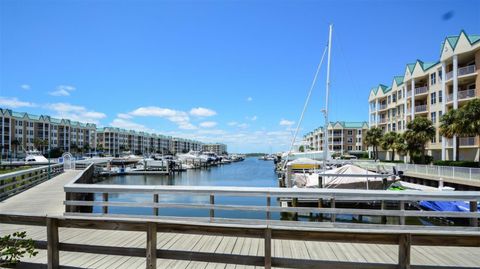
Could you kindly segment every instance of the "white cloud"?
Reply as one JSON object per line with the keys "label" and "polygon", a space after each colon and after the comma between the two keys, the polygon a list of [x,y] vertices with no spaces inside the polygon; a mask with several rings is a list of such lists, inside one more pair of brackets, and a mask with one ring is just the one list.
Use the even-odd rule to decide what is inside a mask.
{"label": "white cloud", "polygon": [[49,92],[50,95],[55,96],[69,96],[71,92],[75,90],[76,88],[72,86],[68,85],[60,85],[53,91]]}
{"label": "white cloud", "polygon": [[256,115],[254,116],[250,117],[246,116],[248,117],[244,117],[248,120],[252,121],[256,121],[258,118]]}
{"label": "white cloud", "polygon": [[88,109],[82,106],[74,105],[67,103],[53,103],[51,104],[47,104],[45,107],[56,112],[55,117],[64,118],[82,122],[98,124],[100,119],[106,118],[106,114]]}
{"label": "white cloud", "polygon": [[254,99],[251,97],[247,97],[246,101],[247,100],[249,102],[250,102]]}
{"label": "white cloud", "polygon": [[22,101],[15,97],[0,97],[0,106],[11,108],[28,107],[34,107],[37,105],[35,104],[30,102]]}
{"label": "white cloud", "polygon": [[129,129],[137,131],[153,132],[154,131],[141,124],[136,123],[128,120],[127,119],[117,118],[116,118],[109,124],[110,126],[115,127],[126,129]]}
{"label": "white cloud", "polygon": [[248,127],[249,125],[246,123],[243,123],[236,125],[240,128],[244,129]]}
{"label": "white cloud", "polygon": [[282,119],[279,123],[280,126],[288,126],[288,127],[293,125],[294,124],[296,123],[293,121],[288,120],[284,119]]}
{"label": "white cloud", "polygon": [[204,121],[206,122],[201,122],[199,125],[200,127],[209,128],[215,127],[217,124],[217,122],[211,121]]}
{"label": "white cloud", "polygon": [[230,126],[236,126],[240,123],[233,121],[232,122],[228,122],[227,125]]}
{"label": "white cloud", "polygon": [[164,118],[178,125],[179,129],[190,130],[197,129],[197,127],[190,123],[190,119],[187,113],[182,111],[172,110],[174,109],[163,108],[152,106],[148,107],[140,107],[128,114],[132,116],[153,117],[157,117]]}
{"label": "white cloud", "polygon": [[198,108],[193,108],[190,110],[190,114],[194,116],[201,117],[208,117],[213,116],[217,114],[216,111],[206,108],[200,107],[196,107]]}
{"label": "white cloud", "polygon": [[24,90],[30,90],[31,88],[31,86],[27,84],[23,84],[19,86],[21,87],[19,88],[22,88]]}
{"label": "white cloud", "polygon": [[119,113],[118,115],[117,113],[117,118],[124,119],[131,119],[132,117],[131,115],[123,113]]}

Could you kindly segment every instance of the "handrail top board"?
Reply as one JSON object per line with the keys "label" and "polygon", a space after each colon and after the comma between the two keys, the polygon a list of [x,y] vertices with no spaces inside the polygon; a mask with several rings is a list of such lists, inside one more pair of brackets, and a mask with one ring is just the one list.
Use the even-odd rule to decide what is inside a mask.
{"label": "handrail top board", "polygon": [[33,225],[45,226],[47,218],[50,218],[68,222],[75,226],[76,223],[85,222],[90,223],[89,228],[95,228],[94,223],[109,224],[114,224],[110,230],[121,230],[120,225],[145,225],[148,223],[155,223],[160,226],[165,225],[181,226],[188,227],[192,226],[208,228],[229,228],[249,230],[260,230],[269,229],[281,231],[289,231],[341,233],[374,234],[386,234],[397,235],[401,234],[432,235],[480,236],[480,228],[476,227],[434,227],[410,225],[386,225],[364,224],[336,223],[316,223],[289,221],[279,221],[271,220],[267,221],[217,218],[215,222],[211,222],[209,218],[188,218],[174,217],[162,218],[156,217],[148,218],[144,216],[136,217],[121,215],[116,216],[71,214],[63,216],[53,215],[42,215],[11,213],[6,213],[2,212],[0,215],[0,223],[19,224],[29,223]]}
{"label": "handrail top board", "polygon": [[82,193],[149,193],[153,194],[166,193],[171,193],[200,194],[209,195],[214,194],[219,195],[258,196],[309,197],[314,198],[320,196],[342,199],[353,200],[401,200],[405,201],[416,200],[461,200],[480,201],[480,191],[434,191],[430,192],[410,191],[367,190],[347,189],[325,189],[303,188],[256,187],[242,187],[220,186],[188,186],[182,185],[168,186],[124,185],[91,184],[66,184],[64,187],[65,192]]}
{"label": "handrail top board", "polygon": [[[44,166],[36,167],[28,169],[17,171],[12,172],[0,175],[0,180],[7,179],[18,176],[34,172],[40,170],[48,169],[48,165],[46,165]],[[49,166],[52,168],[52,167],[56,167],[63,166],[63,164],[53,163]],[[26,165],[28,165],[27,163]]]}

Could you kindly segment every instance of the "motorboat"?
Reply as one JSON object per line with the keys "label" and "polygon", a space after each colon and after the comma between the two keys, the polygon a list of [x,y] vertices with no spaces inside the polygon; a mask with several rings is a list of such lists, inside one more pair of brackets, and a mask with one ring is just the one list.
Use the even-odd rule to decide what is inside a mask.
{"label": "motorboat", "polygon": [[25,162],[29,164],[33,164],[37,163],[39,164],[48,163],[48,159],[43,156],[38,150],[34,150],[36,151],[27,151],[26,153]]}

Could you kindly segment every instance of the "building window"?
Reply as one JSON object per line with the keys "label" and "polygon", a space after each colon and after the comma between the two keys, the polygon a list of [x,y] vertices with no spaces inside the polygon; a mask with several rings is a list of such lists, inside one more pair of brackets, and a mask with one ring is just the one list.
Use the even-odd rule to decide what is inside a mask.
{"label": "building window", "polygon": [[436,73],[432,73],[430,76],[430,81],[431,85],[437,84],[436,83]]}
{"label": "building window", "polygon": [[439,91],[438,94],[438,99],[439,103],[442,103],[443,102],[442,97],[442,91]]}
{"label": "building window", "polygon": [[442,79],[442,71],[440,70],[439,69],[438,74],[439,78]]}
{"label": "building window", "polygon": [[391,96],[388,96],[387,100],[388,98],[388,104],[392,103],[391,102]]}
{"label": "building window", "polygon": [[398,95],[394,94],[392,96],[392,102],[396,102],[397,100],[397,96]]}
{"label": "building window", "polygon": [[436,143],[436,135],[431,139],[431,143]]}
{"label": "building window", "polygon": [[353,135],[353,131],[352,130],[348,130],[347,133],[349,135]]}
{"label": "building window", "polygon": [[392,123],[392,131],[396,131],[396,123]]}
{"label": "building window", "polygon": [[436,92],[432,92],[434,93],[431,93],[431,104],[435,104],[436,102]]}
{"label": "building window", "polygon": [[352,146],[347,146],[347,150],[350,151],[352,151]]}
{"label": "building window", "polygon": [[435,125],[436,121],[436,112],[431,112],[431,120]]}

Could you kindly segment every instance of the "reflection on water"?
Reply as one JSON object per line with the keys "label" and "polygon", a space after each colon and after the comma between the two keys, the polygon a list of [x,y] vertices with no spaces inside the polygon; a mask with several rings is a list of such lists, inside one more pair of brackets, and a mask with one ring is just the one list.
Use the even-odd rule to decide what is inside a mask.
{"label": "reflection on water", "polygon": [[[278,187],[278,181],[272,161],[262,161],[255,158],[248,158],[243,161],[204,169],[188,170],[184,172],[171,175],[124,175],[107,178],[97,184],[143,185],[177,185],[200,186],[236,186],[265,187]],[[215,196],[215,204],[244,205],[266,205],[266,198],[258,197],[245,197]],[[177,194],[173,195],[161,194],[159,197],[159,203],[194,203],[209,204],[209,196],[181,195]],[[159,214],[162,216],[178,216],[209,217],[209,210],[199,209],[159,208]],[[255,218],[264,219],[267,213],[261,212],[247,212],[220,210],[215,210],[215,217],[234,218]],[[109,194],[109,201],[136,202],[153,202],[153,195],[137,194],[112,194]],[[119,214],[152,215],[154,211],[150,208],[142,208],[110,207],[108,213]],[[101,212],[101,207],[94,207],[94,212],[97,213]],[[281,215],[272,213],[272,218],[279,219]],[[103,200],[100,194],[95,196],[95,200]],[[276,202],[272,199],[272,205]]]}
{"label": "reflection on water", "polygon": [[[278,181],[272,161],[263,161],[256,158],[247,158],[245,161],[214,167],[208,169],[190,170],[172,175],[124,175],[107,178],[97,184],[144,185],[178,185],[201,186],[237,186],[260,187],[278,187]],[[242,205],[253,205],[266,206],[266,197],[245,197],[215,196],[215,204]],[[159,203],[188,203],[209,204],[209,196],[182,195],[178,194],[174,195],[162,194],[159,197]],[[159,208],[159,216],[209,217],[209,209]],[[348,222],[381,223],[398,224],[399,220],[395,217],[388,217],[384,220],[379,216],[366,216],[360,217],[349,215],[336,215],[336,222]],[[318,214],[296,215],[292,213],[271,213],[272,219],[311,221],[330,221],[330,214]],[[215,217],[228,218],[247,218],[266,219],[266,212],[215,210]],[[144,194],[117,194],[111,193],[108,201],[137,202],[153,202],[153,196]],[[154,215],[152,208],[110,207],[108,213],[117,214]],[[437,224],[435,220],[407,217],[405,223],[413,225],[428,225]],[[102,213],[102,207],[93,207],[93,213]],[[102,201],[102,195],[95,195],[95,200]],[[272,198],[272,206],[279,205],[278,201]]]}

